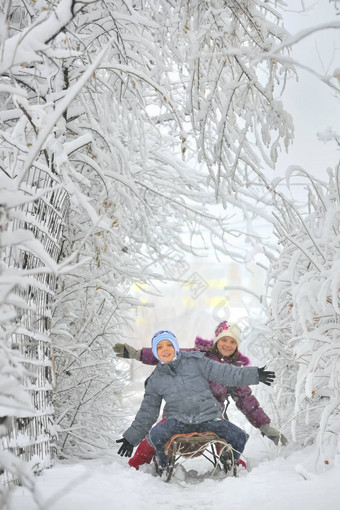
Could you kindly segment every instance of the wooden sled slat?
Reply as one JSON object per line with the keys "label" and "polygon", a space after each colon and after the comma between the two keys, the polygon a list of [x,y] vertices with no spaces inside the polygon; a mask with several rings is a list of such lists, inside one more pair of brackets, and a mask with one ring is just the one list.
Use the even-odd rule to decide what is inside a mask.
{"label": "wooden sled slat", "polygon": [[236,477],[236,467],[234,463],[233,451],[229,443],[224,440],[214,433],[206,432],[204,433],[176,434],[170,438],[165,447],[165,452],[168,458],[166,470],[166,482],[170,481],[176,468],[179,464],[178,462],[181,458],[188,459],[194,458],[202,455],[213,464],[214,468],[211,475],[212,476],[220,466],[226,473],[231,472]]}

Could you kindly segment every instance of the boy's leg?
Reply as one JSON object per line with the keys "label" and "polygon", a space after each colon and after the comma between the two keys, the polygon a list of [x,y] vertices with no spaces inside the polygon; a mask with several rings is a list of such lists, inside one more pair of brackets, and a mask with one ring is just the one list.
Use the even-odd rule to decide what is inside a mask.
{"label": "boy's leg", "polygon": [[[138,446],[133,457],[129,459],[128,463],[131,467],[135,467],[138,470],[140,466],[146,463],[150,463],[155,454],[155,449],[145,438]],[[164,417],[159,423],[166,421]]]}
{"label": "boy's leg", "polygon": [[150,463],[155,453],[154,447],[150,445],[146,438],[138,446],[133,456],[129,459],[128,464],[132,467],[136,468],[138,470],[140,466],[146,463]]}
{"label": "boy's leg", "polygon": [[228,442],[231,446],[234,452],[234,457],[235,463],[239,458],[244,449],[246,443],[249,436],[241,429],[229,421],[222,419],[211,420],[211,421],[200,424],[200,431],[208,432],[214,432],[220,437]]}
{"label": "boy's leg", "polygon": [[165,469],[167,459],[164,450],[165,445],[172,435],[182,433],[190,432],[190,426],[182,423],[175,419],[170,419],[165,421],[154,426],[151,430],[149,434],[151,444],[155,447],[156,451],[157,462],[160,469]]}

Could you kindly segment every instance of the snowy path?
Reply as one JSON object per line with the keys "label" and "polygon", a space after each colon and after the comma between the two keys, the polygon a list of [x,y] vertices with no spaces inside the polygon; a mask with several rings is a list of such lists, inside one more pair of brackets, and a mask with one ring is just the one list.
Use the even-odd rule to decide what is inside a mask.
{"label": "snowy path", "polygon": [[[127,461],[113,454],[104,458],[86,461],[75,464],[57,464],[53,469],[45,471],[37,480],[39,496],[44,505],[44,510],[170,510],[193,509],[208,510],[220,509],[237,510],[321,510],[328,507],[334,510],[340,508],[340,463],[330,471],[317,475],[308,473],[308,468],[311,464],[307,451],[291,454],[286,458],[280,457],[270,460],[264,460],[263,443],[261,438],[253,441],[248,450],[248,465],[253,466],[249,472],[241,472],[239,478],[229,478],[222,480],[206,480],[199,484],[166,483],[146,472],[133,470],[127,465]],[[37,505],[23,488],[16,488],[11,497],[10,510],[37,510]],[[256,451],[262,451],[263,461],[258,465]]]}

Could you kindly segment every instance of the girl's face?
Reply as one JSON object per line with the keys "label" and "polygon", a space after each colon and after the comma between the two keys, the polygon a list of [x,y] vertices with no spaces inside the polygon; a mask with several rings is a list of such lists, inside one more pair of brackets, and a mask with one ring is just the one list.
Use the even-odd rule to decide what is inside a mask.
{"label": "girl's face", "polygon": [[217,343],[217,348],[220,354],[223,356],[227,357],[232,356],[235,352],[237,348],[237,343],[235,339],[229,336],[223,336]]}
{"label": "girl's face", "polygon": [[159,358],[162,362],[167,363],[171,362],[174,359],[175,355],[175,350],[173,344],[168,340],[162,340],[158,343],[157,348],[157,353]]}

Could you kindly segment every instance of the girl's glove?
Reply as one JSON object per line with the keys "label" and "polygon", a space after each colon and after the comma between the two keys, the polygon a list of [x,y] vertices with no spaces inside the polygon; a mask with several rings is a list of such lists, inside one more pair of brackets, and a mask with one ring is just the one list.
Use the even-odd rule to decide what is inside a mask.
{"label": "girl's glove", "polygon": [[271,385],[275,378],[275,373],[276,372],[264,370],[266,369],[266,366],[265,366],[261,368],[258,368],[259,381],[269,386]]}
{"label": "girl's glove", "polygon": [[135,359],[139,361],[140,361],[141,357],[141,350],[137,350],[133,347],[128,344],[116,343],[113,348],[117,356],[118,357],[122,358]]}
{"label": "girl's glove", "polygon": [[281,433],[272,427],[271,427],[269,423],[265,424],[260,427],[261,434],[267,437],[271,440],[278,446],[280,442],[283,446],[285,446],[289,443],[286,437]]}
{"label": "girl's glove", "polygon": [[124,438],[118,440],[116,440],[116,443],[122,443],[118,451],[118,454],[121,456],[131,457],[133,450],[134,446],[130,443]]}

